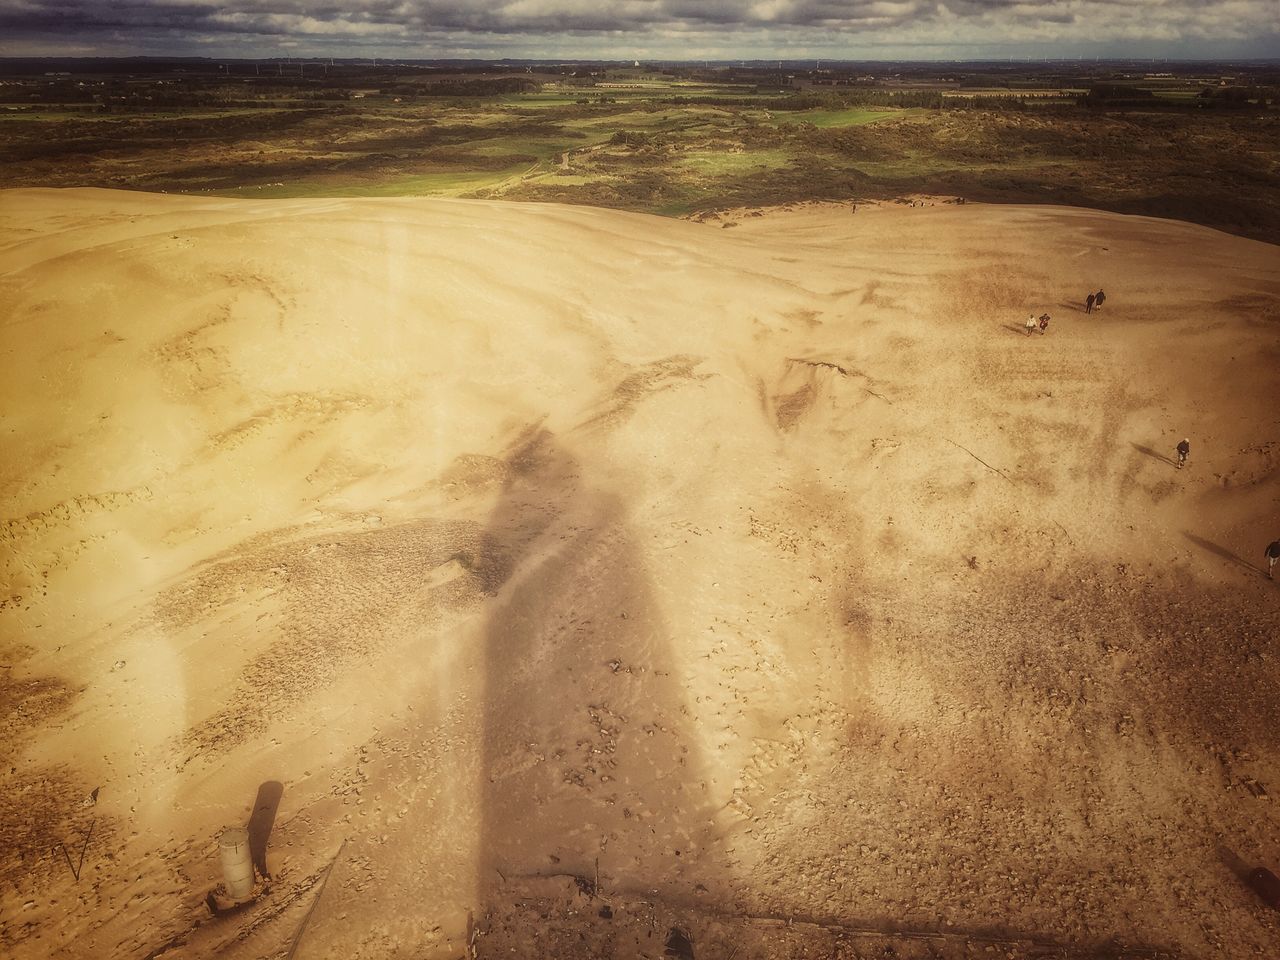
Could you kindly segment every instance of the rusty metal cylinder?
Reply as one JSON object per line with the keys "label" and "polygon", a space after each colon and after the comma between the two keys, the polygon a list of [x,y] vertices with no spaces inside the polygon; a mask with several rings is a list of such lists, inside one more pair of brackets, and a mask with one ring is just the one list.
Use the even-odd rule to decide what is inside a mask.
{"label": "rusty metal cylinder", "polygon": [[222,831],[219,840],[219,849],[224,881],[228,897],[236,900],[248,898],[252,892],[254,881],[254,873],[251,856],[248,831],[243,828],[228,828]]}

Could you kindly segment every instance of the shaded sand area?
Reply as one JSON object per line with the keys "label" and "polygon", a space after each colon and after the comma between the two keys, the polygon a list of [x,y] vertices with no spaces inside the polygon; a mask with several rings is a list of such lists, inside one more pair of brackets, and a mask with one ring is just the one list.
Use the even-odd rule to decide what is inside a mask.
{"label": "shaded sand area", "polygon": [[[236,958],[652,957],[1273,956],[1280,919],[1238,881],[1241,864],[1280,867],[1280,588],[1262,570],[1262,547],[1280,534],[1280,250],[1176,222],[1047,206],[808,207],[734,219],[735,229],[582,208],[439,200],[223,201],[85,190],[0,193],[3,565],[0,619],[0,951],[10,958]],[[219,881],[217,831],[246,822],[271,878],[252,905],[213,917],[204,901]],[[1027,312],[1053,314],[1047,335],[1023,336]],[[1106,308],[1086,316],[1078,300],[1101,285]],[[1193,444],[1186,470],[1169,459],[1183,435]]]}

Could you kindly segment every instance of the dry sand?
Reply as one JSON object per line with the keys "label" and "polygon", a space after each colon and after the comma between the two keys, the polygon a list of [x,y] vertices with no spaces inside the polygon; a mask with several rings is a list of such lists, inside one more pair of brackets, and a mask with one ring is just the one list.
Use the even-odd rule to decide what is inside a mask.
{"label": "dry sand", "polygon": [[[1142,955],[1142,946],[1197,957],[1273,957],[1280,919],[1238,881],[1240,864],[1280,867],[1280,587],[1261,572],[1263,546],[1280,535],[1280,250],[1187,224],[1048,206],[805,207],[705,225],[581,208],[437,200],[222,201],[85,190],[0,192],[3,564],[0,603],[1,816],[0,951],[11,958],[283,957],[309,917],[295,957],[661,956],[678,925],[700,958],[809,956]],[[279,795],[266,861],[273,878],[250,907],[213,918],[203,902],[219,881],[216,832],[251,819],[263,835]],[[1047,336],[1022,334],[1027,312],[1053,314]],[[1103,285],[1106,308],[1086,317],[1079,300]],[[1184,434],[1193,445],[1185,471],[1169,459]]]}

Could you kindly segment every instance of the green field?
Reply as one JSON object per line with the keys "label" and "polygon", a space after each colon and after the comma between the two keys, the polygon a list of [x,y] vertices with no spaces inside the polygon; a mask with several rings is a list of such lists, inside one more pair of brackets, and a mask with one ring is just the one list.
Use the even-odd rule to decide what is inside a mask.
{"label": "green field", "polygon": [[418,95],[411,84],[365,85],[325,99],[294,97],[283,89],[185,107],[79,105],[0,108],[0,185],[97,186],[243,197],[449,196],[591,204],[674,216],[735,206],[764,206],[806,200],[868,200],[927,194],[1006,202],[1052,202],[1187,219],[1266,239],[1280,240],[1280,134],[1275,113],[1219,114],[1193,109],[1199,86],[1149,83],[1150,102],[1181,113],[1091,111],[1062,95],[1075,88],[935,90],[933,107],[909,106],[920,90],[881,91],[873,104],[862,91],[789,91],[636,75],[594,84],[559,79],[527,84],[528,92],[462,96]]}

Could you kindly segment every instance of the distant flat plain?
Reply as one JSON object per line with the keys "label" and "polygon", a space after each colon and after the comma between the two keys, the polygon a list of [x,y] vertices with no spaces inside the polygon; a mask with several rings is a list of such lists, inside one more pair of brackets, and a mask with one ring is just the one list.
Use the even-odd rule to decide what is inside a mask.
{"label": "distant flat plain", "polygon": [[1194,83],[1154,85],[1149,107],[1120,110],[1087,109],[1079,87],[946,89],[943,84],[873,92],[819,86],[794,91],[635,74],[589,84],[559,78],[534,78],[525,92],[429,97],[411,84],[353,78],[348,85],[312,91],[283,80],[278,88],[208,87],[185,103],[157,81],[79,81],[84,103],[10,104],[0,110],[0,186],[89,186],[265,198],[321,196],[449,196],[563,202],[679,216],[725,208],[817,200],[891,199],[912,194],[954,195],[980,201],[1051,203],[1181,219],[1272,242],[1280,241],[1280,124],[1275,110],[1174,110],[1197,95]]}

